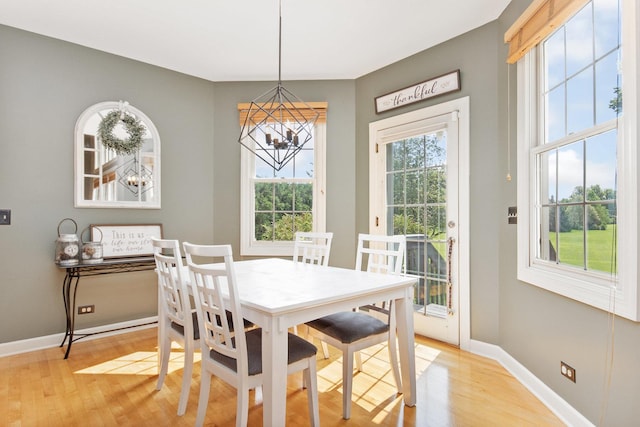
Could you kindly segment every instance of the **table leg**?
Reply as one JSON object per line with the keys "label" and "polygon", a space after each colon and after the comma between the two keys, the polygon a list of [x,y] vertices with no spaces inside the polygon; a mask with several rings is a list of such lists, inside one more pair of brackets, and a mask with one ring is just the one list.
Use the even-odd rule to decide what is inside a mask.
{"label": "table leg", "polygon": [[66,319],[66,326],[65,337],[59,347],[63,347],[66,341],[69,336],[71,328],[71,323],[69,301],[70,295],[71,277],[70,273],[67,272],[63,281],[62,290],[63,304],[64,304]]}
{"label": "table leg", "polygon": [[398,343],[400,360],[404,402],[408,406],[415,406],[416,402],[416,379],[415,356],[415,344],[413,316],[411,300],[412,296],[408,295],[404,298],[395,300]]}
{"label": "table leg", "polygon": [[278,326],[277,318],[274,318],[268,327],[262,327],[262,352],[263,374],[263,425],[266,427],[279,427],[285,425],[286,415],[287,360],[288,348],[288,332],[286,328],[284,330]]}
{"label": "table leg", "polygon": [[67,270],[63,284],[63,302],[65,306],[66,322],[66,329],[65,336],[60,346],[63,347],[68,338],[67,349],[65,353],[64,359],[68,358],[73,340],[75,324],[76,294],[80,275],[72,270]]}

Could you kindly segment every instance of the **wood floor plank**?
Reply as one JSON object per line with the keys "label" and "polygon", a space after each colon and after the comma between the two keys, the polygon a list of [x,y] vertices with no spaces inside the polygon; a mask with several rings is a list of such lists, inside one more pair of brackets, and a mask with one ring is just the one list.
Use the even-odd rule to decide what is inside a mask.
{"label": "wood floor plank", "polygon": [[[157,378],[156,329],[146,329],[108,337],[75,343],[69,359],[65,361],[63,349],[55,348],[0,358],[0,426],[191,426],[195,424],[199,387],[199,361],[195,366],[186,414],[180,418],[176,415],[182,376],[182,350],[173,347],[169,373],[161,390],[155,390]],[[559,426],[564,425],[543,404],[496,362],[460,350],[439,342],[417,337],[416,341],[417,407],[406,407],[397,391],[389,365],[387,348],[382,344],[363,352],[364,371],[354,374],[352,417],[349,421],[342,420],[342,360],[339,353],[332,350],[330,359],[325,360],[318,351],[318,380],[321,426],[361,426],[365,425],[421,427],[478,426]],[[236,394],[235,389],[213,378],[205,425],[226,427],[235,425]],[[299,374],[289,377],[287,397],[287,426],[309,426],[306,391],[300,388],[302,378]],[[250,393],[249,426],[262,426],[262,393],[260,388]]]}

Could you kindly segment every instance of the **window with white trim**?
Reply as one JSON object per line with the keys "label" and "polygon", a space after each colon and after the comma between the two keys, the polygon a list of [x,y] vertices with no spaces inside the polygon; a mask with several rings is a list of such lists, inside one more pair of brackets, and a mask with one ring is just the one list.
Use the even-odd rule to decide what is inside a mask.
{"label": "window with white trim", "polygon": [[325,231],[325,162],[326,124],[322,122],[314,124],[313,137],[279,172],[248,149],[241,148],[241,255],[293,256],[293,239],[295,231]]}
{"label": "window with white trim", "polygon": [[518,278],[527,282],[604,310],[610,310],[630,319],[640,320],[637,286],[637,148],[636,72],[637,64],[636,4],[634,0],[591,0],[518,61],[518,199],[519,213],[518,236]]}

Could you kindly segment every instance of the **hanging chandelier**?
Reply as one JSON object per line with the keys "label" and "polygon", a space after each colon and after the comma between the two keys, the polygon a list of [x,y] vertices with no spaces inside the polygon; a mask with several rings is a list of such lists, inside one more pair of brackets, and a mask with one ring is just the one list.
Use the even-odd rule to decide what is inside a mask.
{"label": "hanging chandelier", "polygon": [[246,115],[242,121],[242,128],[238,142],[252,152],[275,170],[279,171],[312,139],[314,126],[320,115],[316,110],[283,87],[281,75],[282,17],[280,0],[279,5],[278,81],[276,86],[252,101],[246,111],[242,112],[242,116]]}

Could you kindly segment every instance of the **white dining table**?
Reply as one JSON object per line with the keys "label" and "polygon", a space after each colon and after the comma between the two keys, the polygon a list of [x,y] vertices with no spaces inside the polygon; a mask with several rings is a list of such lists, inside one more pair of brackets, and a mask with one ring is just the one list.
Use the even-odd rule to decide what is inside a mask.
{"label": "white dining table", "polygon": [[416,406],[416,379],[413,316],[413,289],[416,279],[410,277],[366,272],[334,267],[324,267],[275,258],[234,262],[239,294],[243,317],[262,328],[263,373],[263,426],[281,427],[285,425],[286,412],[287,364],[287,334],[289,328],[326,315],[347,310],[369,303],[393,299],[397,318],[397,333],[404,405]]}

